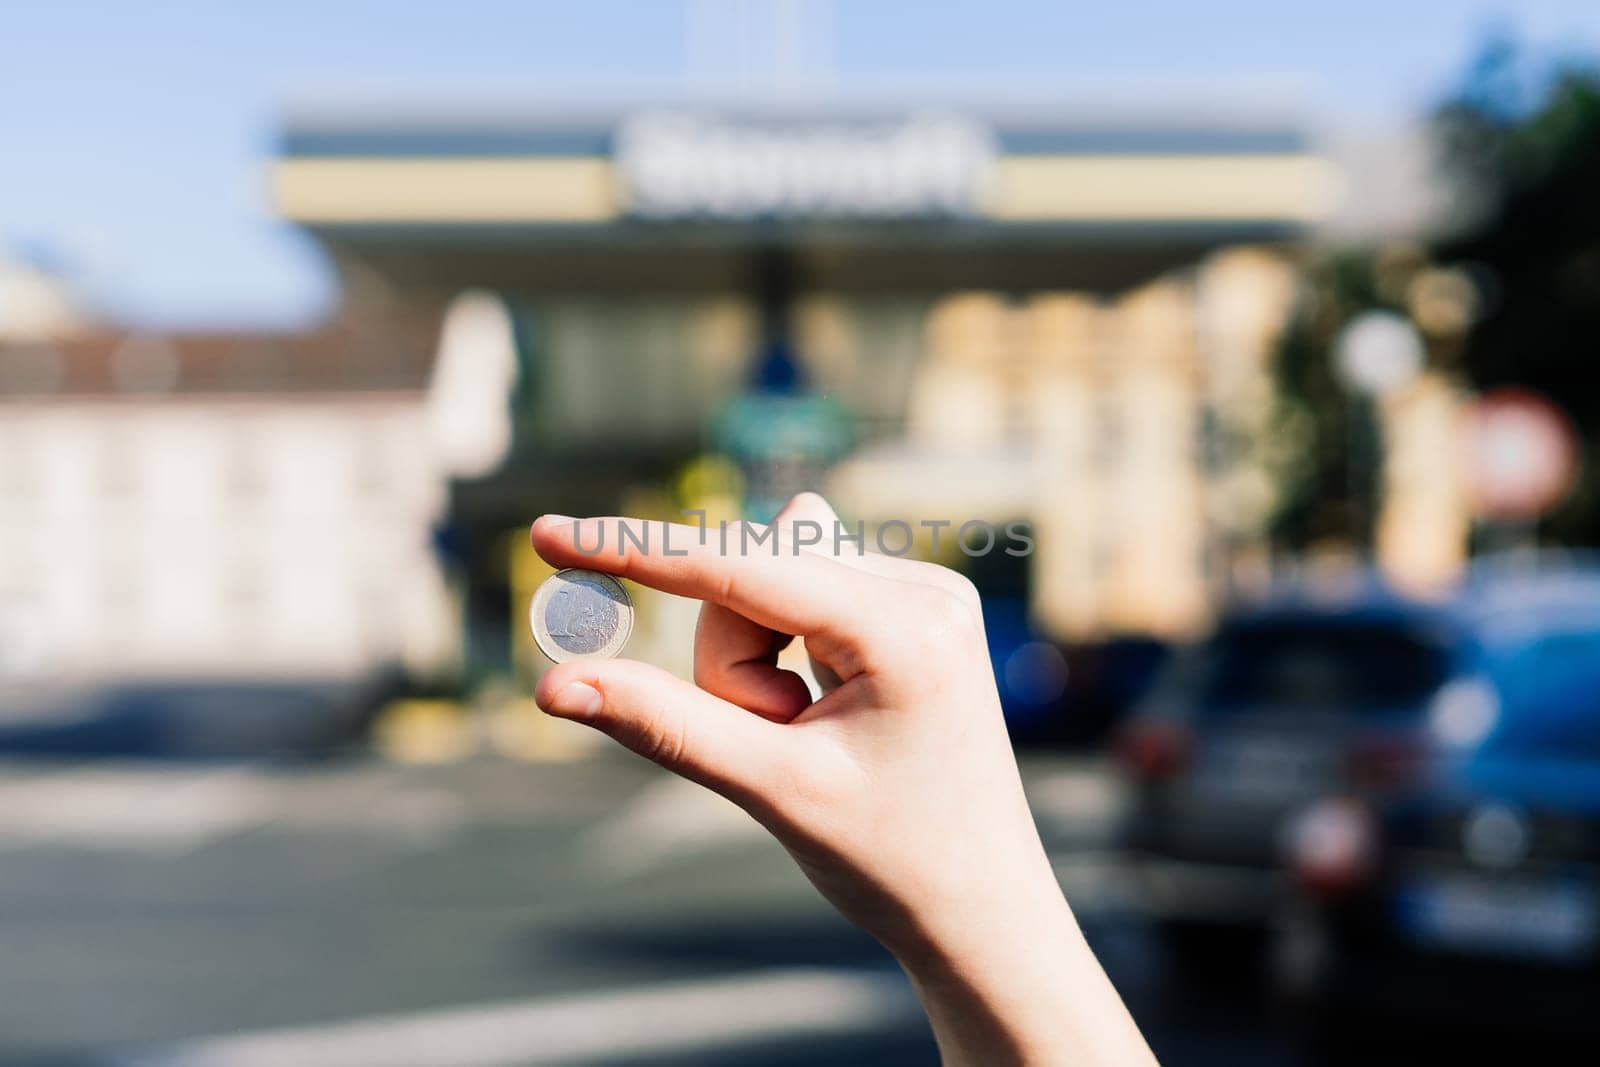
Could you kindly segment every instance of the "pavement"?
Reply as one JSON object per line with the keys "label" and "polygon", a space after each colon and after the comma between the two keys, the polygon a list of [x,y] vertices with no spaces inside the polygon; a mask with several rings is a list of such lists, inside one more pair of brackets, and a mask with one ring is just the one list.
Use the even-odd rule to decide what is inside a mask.
{"label": "pavement", "polygon": [[[778,848],[741,811],[624,753],[603,749],[541,764],[482,754],[425,766],[360,755],[287,765],[81,761],[0,763],[0,1064],[357,1065],[934,1063],[934,1044],[904,978],[877,944],[836,917]],[[1294,1064],[1311,1061],[1307,1043],[1254,981],[1219,973],[1198,984],[1167,973],[1110,840],[1122,799],[1114,778],[1093,759],[1030,756],[1024,778],[1059,875],[1091,939],[1167,1064]]]}

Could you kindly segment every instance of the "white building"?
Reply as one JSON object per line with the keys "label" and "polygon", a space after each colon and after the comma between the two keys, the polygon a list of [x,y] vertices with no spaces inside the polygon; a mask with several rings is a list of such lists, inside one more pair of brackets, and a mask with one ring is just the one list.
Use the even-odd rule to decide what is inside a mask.
{"label": "white building", "polygon": [[145,677],[356,677],[389,662],[427,669],[449,661],[458,626],[430,537],[446,506],[446,483],[427,436],[427,379],[434,329],[418,329],[419,344],[391,344],[380,359],[361,349],[370,331],[334,328],[310,337],[220,336],[136,337],[94,333],[0,341],[0,682]]}

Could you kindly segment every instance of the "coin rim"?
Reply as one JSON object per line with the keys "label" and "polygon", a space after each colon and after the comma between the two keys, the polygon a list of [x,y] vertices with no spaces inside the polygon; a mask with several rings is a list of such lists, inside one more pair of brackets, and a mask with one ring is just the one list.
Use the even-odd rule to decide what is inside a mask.
{"label": "coin rim", "polygon": [[[536,645],[544,656],[553,663],[590,659],[614,658],[626,644],[631,635],[634,619],[634,607],[630,596],[617,578],[604,572],[583,568],[569,567],[556,571],[542,581],[530,601],[529,626]],[[579,575],[601,579],[616,589],[621,598],[618,630],[611,640],[593,653],[573,653],[555,644],[538,622],[546,605],[558,586],[557,579],[573,575]]]}

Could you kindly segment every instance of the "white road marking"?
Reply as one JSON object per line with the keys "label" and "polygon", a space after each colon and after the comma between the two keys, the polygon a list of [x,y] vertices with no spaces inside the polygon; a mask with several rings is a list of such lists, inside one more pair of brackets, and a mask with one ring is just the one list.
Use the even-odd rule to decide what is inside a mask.
{"label": "white road marking", "polygon": [[1126,787],[1109,768],[1098,762],[1036,766],[1025,765],[1024,781],[1030,804],[1037,818],[1063,828],[1108,828],[1118,820],[1126,809],[1128,800]]}
{"label": "white road marking", "polygon": [[624,809],[584,833],[582,856],[618,875],[636,875],[652,868],[667,859],[770,840],[765,830],[735,804],[702,787],[673,776],[665,776],[640,790]]}
{"label": "white road marking", "polygon": [[0,770],[0,848],[43,846],[174,855],[268,824],[304,831],[353,830],[388,832],[409,838],[431,838],[453,831],[467,819],[461,798],[436,787],[417,786],[388,774],[348,778],[285,774],[253,767],[200,768],[115,764],[35,769],[9,765]]}
{"label": "white road marking", "polygon": [[121,1067],[367,1067],[494,1067],[498,1065],[596,1062],[642,1054],[688,1053],[746,1045],[761,1039],[862,1034],[916,1022],[921,1016],[908,984],[895,974],[826,969],[786,969],[392,1016],[202,1039],[114,1061]]}
{"label": "white road marking", "polygon": [[179,853],[263,820],[269,812],[270,794],[258,777],[246,770],[163,769],[159,774],[140,769],[98,768],[5,777],[0,783],[0,841],[9,844],[48,844]]}

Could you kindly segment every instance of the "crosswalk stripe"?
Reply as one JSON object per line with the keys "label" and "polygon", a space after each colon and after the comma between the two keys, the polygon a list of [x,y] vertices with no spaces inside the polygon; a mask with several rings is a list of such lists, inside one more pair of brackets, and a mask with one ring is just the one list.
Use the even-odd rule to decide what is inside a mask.
{"label": "crosswalk stripe", "polygon": [[495,1067],[499,1065],[597,1062],[636,1055],[686,1053],[746,1045],[763,1039],[847,1035],[914,1023],[921,1016],[907,983],[896,973],[814,968],[770,970],[710,978],[331,1023],[202,1039],[117,1060],[118,1067],[351,1067]]}

